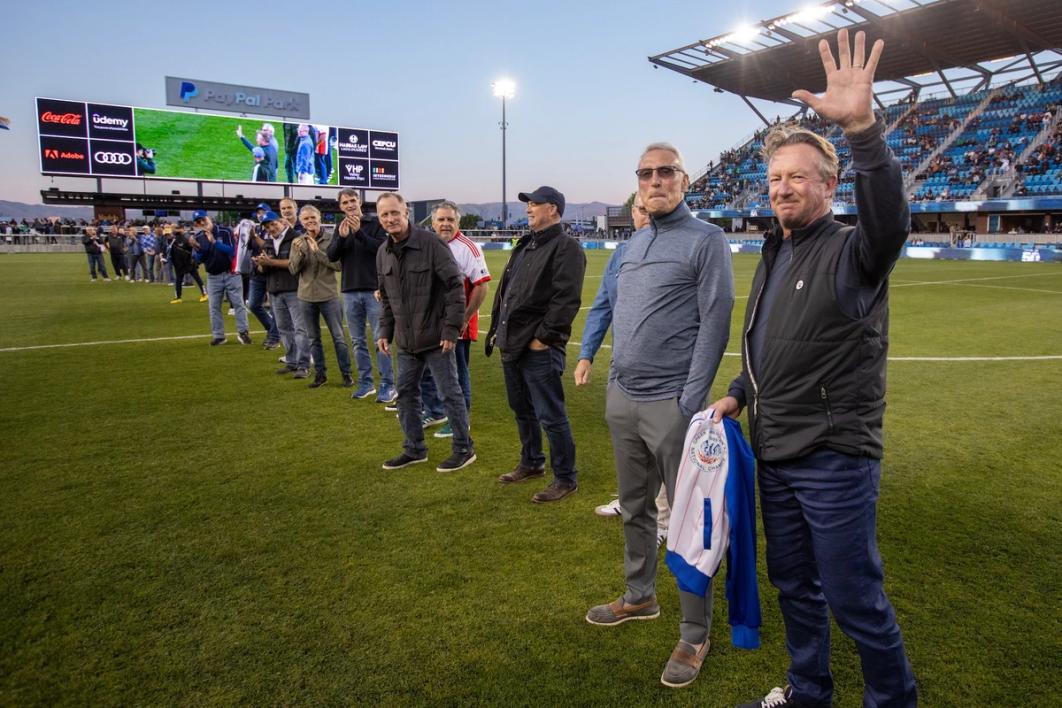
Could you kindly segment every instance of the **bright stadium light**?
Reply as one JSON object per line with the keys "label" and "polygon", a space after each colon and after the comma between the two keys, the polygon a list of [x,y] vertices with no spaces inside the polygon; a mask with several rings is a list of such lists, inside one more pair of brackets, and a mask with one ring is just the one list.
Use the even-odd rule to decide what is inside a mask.
{"label": "bright stadium light", "polygon": [[745,44],[750,42],[761,34],[761,28],[752,26],[745,26],[738,29],[724,37],[720,43],[726,43]]}
{"label": "bright stadium light", "polygon": [[835,4],[828,5],[822,5],[805,7],[796,13],[786,18],[788,22],[803,24],[820,20],[835,10]]}
{"label": "bright stadium light", "polygon": [[506,100],[514,97],[516,86],[514,80],[507,78],[501,78],[492,83],[493,95],[502,99],[502,119],[500,125],[502,133],[502,209],[503,229],[507,226],[508,216],[506,189],[506,131],[507,127],[506,114]]}
{"label": "bright stadium light", "polygon": [[501,78],[492,83],[493,95],[504,99],[510,99],[514,97],[516,85],[512,79],[506,78]]}

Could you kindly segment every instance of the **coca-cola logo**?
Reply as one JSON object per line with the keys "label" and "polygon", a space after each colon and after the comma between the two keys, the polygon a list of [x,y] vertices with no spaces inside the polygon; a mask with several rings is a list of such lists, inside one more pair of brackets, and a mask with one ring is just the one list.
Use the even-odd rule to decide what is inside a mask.
{"label": "coca-cola logo", "polygon": [[53,123],[65,125],[73,125],[77,126],[81,125],[82,114],[71,112],[59,114],[48,111],[41,115],[41,121],[47,123]]}

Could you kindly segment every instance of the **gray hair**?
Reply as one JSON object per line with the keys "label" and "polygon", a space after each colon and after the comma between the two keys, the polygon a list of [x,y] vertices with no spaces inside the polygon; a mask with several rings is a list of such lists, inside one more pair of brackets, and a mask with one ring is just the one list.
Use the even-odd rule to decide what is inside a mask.
{"label": "gray hair", "polygon": [[791,145],[806,144],[815,149],[820,155],[820,163],[819,172],[823,179],[827,180],[838,177],[839,163],[836,150],[832,143],[811,131],[793,124],[778,126],[770,130],[764,140],[764,144],[761,152],[765,162],[769,165],[774,153],[780,148]]}
{"label": "gray hair", "polygon": [[321,215],[320,210],[315,206],[311,204],[306,204],[299,209],[299,213],[310,212],[315,213],[320,219]]}
{"label": "gray hair", "polygon": [[645,156],[649,152],[657,150],[666,151],[671,153],[675,156],[678,167],[682,169],[685,173],[685,167],[684,160],[680,151],[674,146],[667,142],[654,142],[645,147],[640,157],[640,158]]}
{"label": "gray hair", "polygon": [[443,200],[433,206],[431,212],[432,218],[439,209],[447,209],[451,210],[460,218],[461,214],[460,209],[455,202],[448,200]]}
{"label": "gray hair", "polygon": [[340,199],[347,197],[354,197],[360,204],[362,200],[361,199],[360,193],[357,189],[351,188],[344,188],[339,191],[337,195],[337,204]]}
{"label": "gray hair", "polygon": [[377,199],[377,203],[381,200],[387,198],[392,198],[398,201],[402,205],[407,204],[404,198],[398,191],[390,191],[382,193]]}

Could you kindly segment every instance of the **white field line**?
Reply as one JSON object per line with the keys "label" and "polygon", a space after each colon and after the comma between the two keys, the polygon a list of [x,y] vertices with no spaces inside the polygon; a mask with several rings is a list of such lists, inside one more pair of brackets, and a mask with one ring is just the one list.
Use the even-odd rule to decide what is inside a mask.
{"label": "white field line", "polygon": [[[176,341],[211,338],[209,333],[199,335],[190,335],[120,340],[107,340],[0,348],[0,353],[83,347]],[[1062,360],[1062,355],[1041,355],[1037,356],[985,356],[921,357],[917,356],[889,357],[889,361],[904,362],[992,362],[1015,361],[1051,361]],[[725,357],[740,357],[740,352],[725,352]],[[568,346],[581,347],[581,341],[570,340]],[[261,330],[253,330],[250,334],[259,335],[266,333]],[[601,348],[611,349],[611,345],[602,343]],[[226,334],[226,336],[235,338],[235,332]],[[480,334],[486,335],[487,330],[479,330]]]}
{"label": "white field line", "polygon": [[902,281],[895,284],[890,283],[890,288],[909,287],[931,285],[940,285],[959,284],[975,282],[1011,279],[1052,276],[1057,276],[1062,275],[1062,271],[1057,273],[1047,273],[1025,274],[1006,276],[1000,276],[973,278],[932,281]]}

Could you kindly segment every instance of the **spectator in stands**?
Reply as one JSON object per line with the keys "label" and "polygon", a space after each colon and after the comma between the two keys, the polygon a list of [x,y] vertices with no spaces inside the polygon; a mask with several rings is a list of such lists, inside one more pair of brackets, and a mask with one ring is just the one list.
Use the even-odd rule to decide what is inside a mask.
{"label": "spectator in stands", "polygon": [[549,486],[532,497],[534,503],[559,501],[577,490],[576,450],[565,406],[562,378],[565,360],[565,347],[570,337],[572,323],[580,308],[586,258],[578,244],[562,233],[561,220],[565,204],[564,195],[552,187],[544,186],[530,193],[519,193],[518,198],[527,204],[529,233],[520,238],[512,252],[495,296],[485,350],[488,357],[496,346],[500,351],[509,404],[514,413],[521,444],[520,460],[513,470],[498,477],[502,483],[517,483],[544,475],[545,459],[542,448],[542,429],[549,439],[550,461],[554,478]]}
{"label": "spectator in stands", "polygon": [[[605,335],[612,322],[617,293],[618,269],[629,242],[621,242],[607,263],[597,294],[587,315],[581,338],[581,347],[578,362],[574,372],[574,382],[576,386],[584,386],[590,382],[593,359],[603,343]],[[655,502],[657,540],[659,545],[666,539],[670,516],[670,507],[667,497],[667,485],[661,484]],[[632,221],[636,232],[650,224],[649,212],[644,205],[641,195],[636,193],[631,208]],[[594,512],[601,516],[621,516],[620,501],[618,497],[610,503],[596,507]]]}
{"label": "spectator in stands", "polygon": [[[374,295],[379,285],[376,263],[377,251],[387,238],[387,234],[376,219],[364,219],[359,190],[346,188],[339,191],[337,198],[338,206],[345,216],[336,227],[328,249],[328,259],[342,263],[341,287],[344,311],[350,336],[351,347],[358,372],[357,387],[351,398],[365,399],[377,392],[374,382],[370,347],[374,350],[381,383],[375,400],[379,403],[391,403],[397,398],[391,357],[376,347],[375,343],[379,338],[380,304]],[[372,331],[371,346],[366,338],[366,327]]]}
{"label": "spectator in stands", "polygon": [[123,278],[128,281],[130,279],[126,262],[126,246],[125,237],[120,227],[116,224],[111,224],[109,228],[106,244],[107,251],[109,252],[112,266],[117,280]]}
{"label": "spectator in stands", "polygon": [[[432,227],[436,234],[447,244],[462,276],[465,305],[463,324],[455,348],[458,380],[465,400],[466,410],[470,413],[472,402],[470,372],[470,358],[471,344],[478,339],[478,311],[489,291],[490,274],[481,250],[473,241],[459,231],[460,211],[455,202],[444,200],[433,206],[432,213]],[[452,425],[448,422],[434,435],[438,437],[452,437]]]}
{"label": "spectator in stands", "polygon": [[[642,152],[636,171],[639,195],[652,220],[650,226],[635,233],[618,265],[617,295],[613,312],[613,353],[606,407],[623,513],[625,592],[613,602],[591,607],[585,619],[592,624],[611,626],[633,619],[650,619],[660,614],[655,592],[657,557],[655,499],[662,483],[673,500],[679,464],[683,456],[685,435],[692,416],[703,408],[729,337],[731,311],[735,300],[730,250],[721,228],[696,219],[681,198],[690,181],[680,152],[668,143],[652,143]],[[680,688],[695,681],[708,648],[712,614],[711,585],[704,596],[679,590],[681,612],[680,637],[659,679],[665,686]]]}
{"label": "spectator in stands", "polygon": [[852,150],[860,219],[853,230],[832,219],[831,204],[838,168],[834,146],[810,131],[783,130],[770,135],[764,147],[772,205],[779,225],[768,235],[753,283],[743,331],[743,367],[726,396],[712,404],[716,418],[735,416],[749,403],[750,437],[758,461],[758,477],[769,580],[778,590],[789,655],[788,686],[772,690],[763,700],[744,704],[748,708],[831,705],[833,688],[830,670],[830,612],[858,648],[865,682],[864,706],[916,706],[916,685],[894,612],[883,590],[883,571],[876,545],[876,509],[882,445],[888,318],[888,278],[907,237],[910,219],[900,166],[883,139],[884,122],[875,118],[872,106],[872,83],[884,43],[877,39],[865,63],[865,34],[858,31],[851,52],[847,29],[838,33],[839,62],[835,61],[826,39],[818,43],[828,83],[823,98],[800,89],[792,95],[841,127]]}
{"label": "spectator in stands", "polygon": [[321,228],[321,215],[319,210],[310,204],[300,208],[299,216],[305,230],[302,236],[295,239],[289,254],[289,271],[299,277],[298,298],[315,370],[315,377],[308,387],[318,388],[327,382],[327,370],[319,319],[324,318],[332,340],[344,387],[354,387],[349,355],[342,324],[342,316],[336,285],[335,274],[341,267],[340,263],[329,258],[327,254],[332,235]]}
{"label": "spectator in stands", "polygon": [[89,226],[85,228],[82,241],[87,257],[91,280],[94,282],[97,280],[97,273],[102,277],[104,281],[110,281],[104,260],[103,255],[105,248],[98,235],[95,227]]}
{"label": "spectator in stands", "polygon": [[237,338],[240,344],[247,345],[252,342],[248,330],[248,320],[243,298],[242,280],[236,269],[236,243],[232,232],[225,228],[216,226],[204,210],[197,210],[193,215],[193,225],[198,231],[192,243],[195,261],[204,264],[208,275],[207,288],[212,336],[211,347],[226,343],[222,310],[223,302],[226,298],[234,311],[237,329]]}
{"label": "spectator in stands", "polygon": [[461,275],[449,250],[436,236],[409,223],[407,204],[398,192],[386,192],[379,197],[376,205],[380,223],[389,236],[377,252],[381,313],[377,347],[386,354],[391,354],[391,342],[396,345],[395,359],[398,371],[398,414],[404,437],[402,453],[382,463],[383,469],[397,469],[427,461],[427,451],[421,419],[420,383],[424,369],[429,368],[439,388],[453,431],[450,457],[436,467],[439,472],[455,471],[471,464],[477,459],[468,427],[467,412],[458,380],[454,349],[464,322],[465,305]]}
{"label": "spectator in stands", "polygon": [[293,378],[303,379],[307,377],[310,363],[310,350],[306,327],[298,297],[299,278],[289,270],[291,249],[296,235],[289,222],[271,211],[263,213],[262,222],[266,235],[263,251],[257,258],[256,265],[266,275],[266,286],[272,306],[273,315],[281,341],[285,349],[284,365],[275,372],[279,375],[294,373]]}

